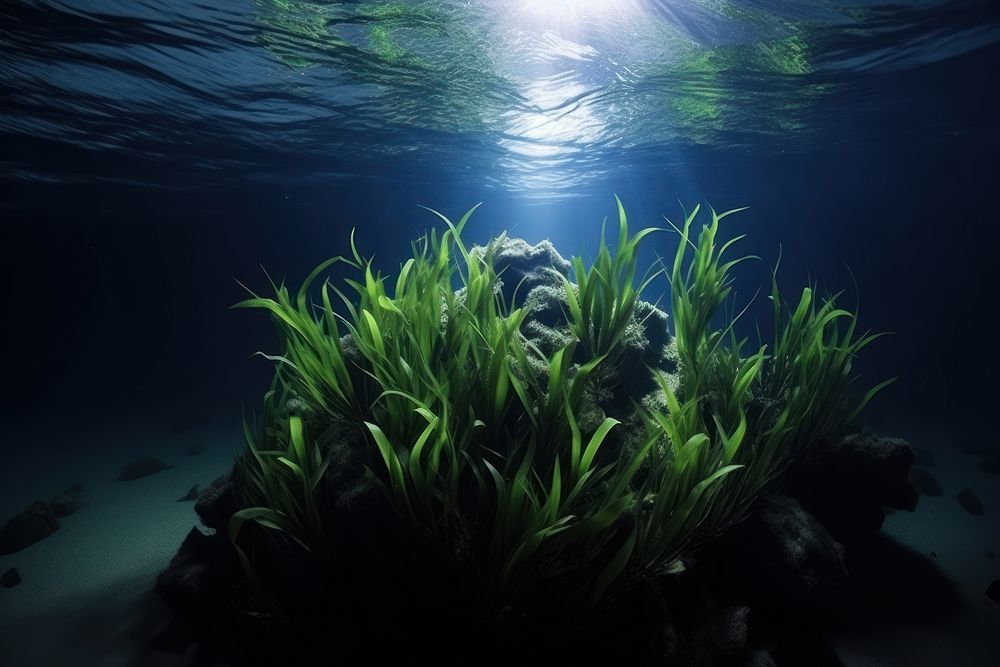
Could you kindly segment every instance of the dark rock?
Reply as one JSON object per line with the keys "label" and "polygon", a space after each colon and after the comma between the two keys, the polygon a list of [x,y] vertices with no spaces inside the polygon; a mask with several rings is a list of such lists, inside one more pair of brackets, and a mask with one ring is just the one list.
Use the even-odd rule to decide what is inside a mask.
{"label": "dark rock", "polygon": [[[640,301],[626,330],[622,345],[622,355],[601,369],[602,377],[596,378],[595,397],[597,404],[609,416],[625,419],[634,411],[635,404],[658,388],[650,369],[668,372],[677,371],[676,352],[672,345],[667,314],[651,303]],[[522,330],[526,337],[546,355],[551,355],[574,340],[567,321],[566,287],[558,274],[567,275],[569,266],[561,257],[539,249],[519,239],[504,239],[495,257],[495,268],[503,273],[504,291],[509,288],[508,274],[524,282],[517,291],[518,304],[529,309]],[[578,348],[574,361],[581,362],[585,354],[584,348]],[[523,257],[514,261],[516,253],[524,253]],[[548,369],[536,368],[538,372],[543,373]],[[511,267],[521,267],[513,273]],[[506,298],[514,296],[512,289]]]}
{"label": "dark rock", "polygon": [[186,494],[177,500],[177,502],[182,502],[195,501],[198,499],[200,492],[198,484],[194,484]]}
{"label": "dark rock", "polygon": [[667,313],[653,304],[640,300],[636,305],[635,319],[642,326],[644,334],[648,341],[647,349],[658,352],[671,342],[672,338],[670,331]]}
{"label": "dark rock", "polygon": [[[676,372],[678,367],[675,347],[671,345],[672,337],[670,333],[667,313],[647,302],[639,301],[625,339],[625,355],[618,361],[613,378],[615,403],[623,408],[633,405],[635,401],[658,389],[658,385],[651,371]],[[617,414],[624,415],[624,409],[618,409]]]}
{"label": "dark rock", "polygon": [[329,561],[308,550],[300,543],[288,537],[286,533],[264,529],[255,523],[245,524],[242,530],[250,534],[253,551],[255,575],[258,583],[267,593],[268,599],[287,612],[294,614],[303,613],[309,608],[319,608],[330,601],[324,599],[330,592],[330,582],[336,571]]}
{"label": "dark rock", "polygon": [[[662,590],[655,582],[649,581],[621,593],[613,605],[588,609],[587,616],[579,628],[564,628],[565,639],[578,649],[574,655],[585,656],[581,664],[664,665],[676,664],[681,640],[671,621],[671,613]],[[560,622],[557,618],[530,618],[529,625],[553,626]],[[544,652],[564,655],[568,653],[565,646],[549,646],[558,650]],[[589,630],[595,627],[601,628],[599,634]]]}
{"label": "dark rock", "polygon": [[59,522],[49,505],[43,501],[36,501],[30,505],[23,511],[9,520],[0,531],[0,555],[5,555],[19,551],[47,537],[59,529]]}
{"label": "dark rock", "polygon": [[566,313],[568,308],[565,289],[564,285],[556,284],[554,285],[540,285],[531,290],[527,295],[524,302],[530,307],[529,315],[530,319],[548,328],[564,328],[567,322]]}
{"label": "dark rock", "polygon": [[915,508],[919,495],[907,477],[916,455],[905,440],[879,437],[867,432],[857,432],[833,442],[812,443],[778,481],[783,492],[797,499],[805,510],[820,520],[835,540],[847,544],[869,540],[878,533],[885,518],[885,507],[910,510]]}
{"label": "dark rock", "polygon": [[74,513],[87,504],[79,492],[73,489],[78,486],[82,489],[82,485],[75,485],[57,495],[50,504],[53,513],[58,517],[65,517]]}
{"label": "dark rock", "polygon": [[10,568],[0,576],[0,586],[7,588],[12,588],[18,585],[22,582],[21,576],[16,568]]}
{"label": "dark rock", "polygon": [[916,466],[911,469],[909,477],[911,481],[923,495],[937,497],[943,495],[943,490],[940,484],[934,475],[925,469]]}
{"label": "dark rock", "polygon": [[79,482],[75,482],[74,484],[70,486],[68,490],[74,492],[72,493],[80,494],[84,492],[85,488],[83,484]]}
{"label": "dark rock", "polygon": [[1000,604],[1000,580],[993,580],[988,587],[986,591],[986,596],[995,603]]}
{"label": "dark rock", "polygon": [[964,607],[964,600],[955,582],[943,572],[937,561],[937,552],[917,551],[898,542],[882,532],[862,548],[848,549],[850,577],[845,595],[839,599],[837,615],[856,628],[873,628],[889,619],[915,627],[931,627],[943,622]]}
{"label": "dark rock", "polygon": [[174,467],[166,464],[160,460],[155,458],[142,458],[124,465],[116,481],[130,481],[158,473],[164,470],[172,469]]}
{"label": "dark rock", "polygon": [[[500,289],[505,300],[527,308],[528,313],[521,332],[546,355],[551,355],[574,340],[567,321],[566,285],[563,278],[568,278],[571,266],[547,240],[533,246],[522,239],[503,236],[492,241],[493,263],[501,282]],[[620,357],[604,364],[595,376],[591,393],[587,398],[589,405],[580,416],[584,428],[595,428],[607,415],[623,421],[640,421],[635,406],[648,397],[656,394],[658,387],[650,369],[671,373],[677,370],[676,349],[672,346],[667,314],[652,304],[640,301],[625,332]],[[488,247],[478,246],[471,251],[475,256],[484,257]],[[578,363],[586,356],[586,351],[580,346],[573,360]],[[548,368],[539,363],[533,370],[543,376]]]}
{"label": "dark rock", "polygon": [[984,514],[984,509],[982,503],[974,493],[969,488],[965,488],[957,494],[956,498],[963,508],[972,515],[980,515]]}
{"label": "dark rock", "polygon": [[206,446],[201,443],[198,443],[187,446],[183,451],[183,455],[191,457],[200,455],[206,450]]}
{"label": "dark rock", "polygon": [[535,288],[528,294],[525,302],[530,309],[523,328],[525,334],[545,355],[550,355],[563,347],[573,339],[569,331],[565,315],[566,306],[564,286],[558,285],[543,285]]}
{"label": "dark rock", "polygon": [[222,533],[226,532],[229,520],[236,511],[237,507],[233,485],[232,473],[230,472],[219,477],[208,487],[201,492],[195,504],[194,509],[201,519],[204,525]]}
{"label": "dark rock", "polygon": [[[633,383],[638,375],[643,379],[642,388],[615,387],[630,395],[642,396],[654,383],[648,368],[672,371],[676,365],[672,351],[668,347],[672,339],[669,331],[668,314],[646,301],[638,301],[632,322],[627,329],[624,344],[625,359],[619,360],[619,375],[626,382]],[[564,285],[559,284],[537,286],[527,296],[525,302],[531,306],[525,325],[526,335],[544,352],[548,354],[564,346],[571,338],[566,317],[567,306]]]}
{"label": "dark rock", "polygon": [[990,456],[979,461],[978,466],[984,472],[991,474],[1000,474],[1000,456]]}
{"label": "dark rock", "polygon": [[728,664],[744,655],[746,650],[749,636],[748,621],[750,614],[750,608],[746,606],[733,606],[718,610],[705,622],[692,639],[687,647],[681,664],[694,667]]}
{"label": "dark rock", "polygon": [[844,548],[834,540],[821,523],[804,509],[795,499],[771,492],[761,494],[750,516],[707,545],[699,556],[699,566],[717,576],[721,586],[743,594],[755,606],[768,607],[779,604],[782,609],[809,609],[821,607],[835,597],[847,579]]}
{"label": "dark rock", "polygon": [[[649,630],[640,634],[649,644],[649,654],[654,657],[653,664],[669,664],[674,660],[679,649],[679,640],[676,630],[670,621],[668,608],[661,595],[655,604],[648,604],[636,610],[646,622]],[[642,626],[632,625],[633,628]]]}
{"label": "dark rock", "polygon": [[[561,286],[560,274],[568,276],[571,266],[548,240],[532,245],[522,239],[502,236],[492,242],[494,268],[501,279],[501,290],[504,300],[509,304],[516,295],[520,302],[535,288],[542,285]],[[486,249],[480,245],[471,250],[472,254],[482,257]]]}
{"label": "dark rock", "polygon": [[788,595],[787,602],[825,599],[833,594],[846,580],[847,572],[844,562],[844,550],[814,517],[803,509],[795,499],[767,493],[755,513],[762,529],[761,537],[770,539],[770,562],[759,564],[765,568],[776,568],[771,572],[777,576],[770,585],[772,590],[783,591]]}
{"label": "dark rock", "polygon": [[240,572],[239,565],[233,562],[232,550],[225,535],[206,535],[196,528],[192,528],[165,570],[158,575],[154,590],[171,608],[192,620],[208,620],[218,613],[225,607],[230,587],[234,584]]}
{"label": "dark rock", "polygon": [[989,549],[986,550],[986,551],[988,558],[993,559],[995,558],[995,555],[993,551]]}
{"label": "dark rock", "polygon": [[743,664],[744,667],[776,667],[776,663],[773,657],[768,651],[762,649],[758,649],[751,652],[747,657]]}
{"label": "dark rock", "polygon": [[925,448],[913,447],[916,457],[915,464],[924,467],[936,467],[936,460],[933,453],[929,450]]}

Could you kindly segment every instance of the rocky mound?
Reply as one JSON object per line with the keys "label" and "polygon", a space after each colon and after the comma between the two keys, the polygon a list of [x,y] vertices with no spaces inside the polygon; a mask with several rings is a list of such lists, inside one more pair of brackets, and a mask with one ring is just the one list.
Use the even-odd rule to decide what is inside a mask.
{"label": "rocky mound", "polygon": [[[415,548],[381,497],[359,448],[345,442],[333,447],[322,487],[322,510],[335,543],[345,545],[334,561],[322,561],[286,537],[271,535],[255,541],[255,552],[243,555],[268,579],[247,585],[242,563],[229,540],[226,527],[237,506],[231,473],[221,477],[199,495],[195,508],[206,529],[193,528],[169,566],[158,578],[157,591],[193,631],[192,640],[218,642],[222,636],[239,637],[218,650],[249,665],[316,653],[351,664],[431,657],[435,662],[472,664],[471,654],[486,664],[550,655],[591,665],[606,659],[616,664],[739,665],[820,664],[829,658],[821,640],[807,630],[851,585],[850,560],[862,560],[888,508],[913,509],[919,496],[908,476],[916,455],[906,442],[859,431],[835,442],[813,444],[772,485],[736,526],[692,552],[683,569],[636,585],[626,593],[590,610],[561,610],[556,591],[538,590],[538,609],[505,609],[486,619],[475,604],[473,565],[456,553],[426,553]],[[531,309],[523,333],[547,354],[569,340],[561,275],[568,274],[569,265],[550,244],[503,238],[495,255],[507,300],[516,297]],[[649,369],[671,374],[677,367],[666,314],[648,302],[639,304],[630,333],[628,350],[618,367],[604,376],[592,399],[596,420],[608,414],[628,423],[635,418],[635,405],[659,400]],[[284,638],[294,628],[295,642],[266,640]]]}

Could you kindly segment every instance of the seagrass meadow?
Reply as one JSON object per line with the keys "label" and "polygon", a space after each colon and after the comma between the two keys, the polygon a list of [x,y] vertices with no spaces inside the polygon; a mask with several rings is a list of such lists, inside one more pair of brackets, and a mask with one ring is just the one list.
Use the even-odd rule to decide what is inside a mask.
{"label": "seagrass meadow", "polygon": [[0,389],[0,667],[254,667],[334,665],[725,667],[992,667],[1000,663],[1000,439],[994,426],[1000,373],[995,185],[1000,173],[1000,7],[987,0],[306,0],[13,0],[0,3],[0,257],[4,380]]}
{"label": "seagrass meadow", "polygon": [[[693,554],[745,517],[761,492],[799,458],[842,448],[864,406],[890,381],[858,387],[851,369],[858,354],[879,336],[859,330],[856,315],[806,287],[791,304],[784,299],[772,274],[773,338],[752,342],[735,334],[737,315],[721,312],[731,296],[734,266],[754,258],[734,254],[743,236],[725,235],[725,214],[695,206],[680,224],[630,233],[623,203],[618,199],[615,243],[600,242],[594,262],[563,259],[551,244],[533,245],[505,234],[471,249],[461,238],[475,208],[454,223],[439,212],[440,226],[413,242],[412,255],[389,276],[351,242],[352,255],[323,261],[296,290],[271,282],[271,297],[254,294],[235,306],[266,311],[277,325],[279,350],[262,354],[276,369],[261,416],[245,424],[246,449],[199,505],[213,538],[194,530],[158,584],[161,595],[191,615],[252,615],[261,625],[326,626],[346,607],[366,610],[353,618],[361,636],[389,626],[407,641],[381,648],[380,659],[415,654],[457,661],[473,652],[486,661],[524,654],[588,656],[605,649],[580,636],[581,628],[609,624],[636,663],[715,650],[697,641],[644,645],[604,616],[618,616],[640,590],[656,598],[660,579],[712,576],[694,564]],[[881,503],[911,504],[906,471],[914,456],[905,443],[878,442],[859,452],[883,479],[864,509],[881,513]],[[640,272],[637,258],[644,239],[669,230],[677,237],[673,260]],[[667,281],[673,320],[641,295],[656,280]],[[419,646],[440,623],[462,630],[446,645]],[[780,535],[784,551],[812,550],[803,531]],[[339,287],[323,275],[340,262],[352,271]],[[554,638],[525,631],[560,626]]]}

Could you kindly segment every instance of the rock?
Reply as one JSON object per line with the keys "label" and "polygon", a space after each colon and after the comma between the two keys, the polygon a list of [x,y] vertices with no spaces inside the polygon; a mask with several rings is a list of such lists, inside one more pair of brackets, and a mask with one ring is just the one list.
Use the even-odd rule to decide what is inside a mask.
{"label": "rock", "polygon": [[205,526],[225,534],[227,530],[229,519],[237,510],[236,500],[234,494],[232,473],[230,472],[219,477],[208,487],[202,491],[197,500],[194,508]]}
{"label": "rock", "polygon": [[[565,640],[574,645],[574,660],[565,655],[561,663],[636,665],[677,665],[681,639],[671,621],[671,613],[662,590],[656,581],[647,581],[619,594],[614,605],[592,607],[581,611],[585,614],[577,626],[568,632]],[[542,618],[531,618],[527,621],[528,627],[553,626],[561,621],[546,616]],[[599,634],[590,630],[600,626]],[[505,630],[500,630],[504,635],[513,634]]]}
{"label": "rock", "polygon": [[768,554],[759,564],[759,576],[769,573],[773,576],[768,586],[773,592],[781,592],[786,604],[800,603],[807,607],[811,601],[827,599],[846,581],[847,572],[844,560],[844,548],[831,537],[822,524],[791,498],[770,493],[763,496],[755,512],[760,546],[767,546],[759,555]]}
{"label": "rock", "polygon": [[22,582],[21,576],[16,568],[10,568],[1,575],[0,576],[0,586],[7,588],[12,588],[18,585]]}
{"label": "rock", "polygon": [[23,511],[9,520],[0,531],[0,555],[10,554],[21,550],[47,537],[59,529],[59,522],[49,505],[43,501],[36,501],[30,505]]}
{"label": "rock", "polygon": [[[494,268],[500,277],[500,290],[505,301],[529,309],[521,332],[548,357],[576,339],[567,323],[566,285],[563,277],[568,278],[572,266],[546,241],[532,245],[521,239],[502,236],[492,242],[491,246],[476,246],[471,251],[474,256],[484,257],[488,248],[492,247]],[[590,417],[598,424],[608,415],[624,422],[641,422],[635,406],[659,391],[651,369],[671,373],[677,370],[676,352],[669,329],[667,314],[651,303],[639,301],[625,332],[620,357],[607,362],[596,372],[586,414],[580,418],[587,422],[586,431],[592,423],[583,418]],[[533,371],[542,379],[547,374],[547,366],[531,356]],[[586,355],[584,347],[578,347],[573,361],[580,364]]]}
{"label": "rock", "polygon": [[72,493],[80,494],[84,492],[85,488],[83,484],[79,482],[75,482],[74,484],[70,486],[68,490],[74,492]]}
{"label": "rock", "polygon": [[972,515],[980,515],[984,514],[984,509],[982,503],[974,493],[969,488],[965,488],[957,494],[956,498],[963,508]]}
{"label": "rock", "polygon": [[200,455],[206,450],[206,446],[201,443],[198,443],[187,446],[183,451],[183,455],[191,457]]}
{"label": "rock", "polygon": [[669,330],[668,315],[651,303],[639,301],[636,306],[632,324],[628,328],[625,340],[625,353],[617,364],[611,381],[614,387],[614,397],[618,410],[611,410],[619,415],[623,415],[638,401],[652,392],[660,391],[653,372],[675,373],[678,368],[677,352]]}
{"label": "rock", "polygon": [[929,450],[925,448],[921,448],[913,447],[916,457],[915,464],[924,467],[936,467],[936,461],[933,453]]}
{"label": "rock", "polygon": [[752,606],[764,608],[778,606],[783,610],[821,608],[838,594],[848,577],[844,548],[827,531],[823,525],[793,498],[772,492],[767,492],[761,495],[749,516],[715,540],[707,544],[699,555],[699,566],[703,572],[710,572],[724,589],[742,593]]}
{"label": "rock", "polygon": [[817,518],[836,541],[846,544],[869,540],[878,534],[885,517],[884,507],[911,510],[915,508],[919,495],[907,476],[915,459],[915,453],[905,440],[879,437],[867,432],[856,432],[834,442],[814,443],[786,470],[777,483],[782,492],[797,499],[805,510]]}
{"label": "rock", "polygon": [[923,468],[914,466],[911,470],[909,476],[910,480],[914,484],[921,494],[934,497],[938,497],[943,495],[943,489],[935,476]]}
{"label": "rock", "polygon": [[768,651],[762,649],[758,649],[751,652],[747,657],[743,664],[743,667],[776,667],[777,664],[772,656]]}
{"label": "rock", "polygon": [[124,465],[116,481],[130,481],[151,475],[175,467],[166,464],[160,460],[155,458],[142,458]]}
{"label": "rock", "polygon": [[[606,414],[601,415],[600,422],[607,415],[624,420],[633,412],[635,404],[658,388],[650,369],[671,373],[677,369],[676,350],[672,347],[667,314],[652,304],[640,300],[636,306],[631,323],[626,328],[621,357],[604,364],[595,378],[597,382],[595,393],[597,404]],[[565,275],[567,266],[558,265],[545,272],[539,266],[518,292],[518,303],[528,308],[528,314],[522,328],[525,337],[544,354],[550,356],[574,340],[568,324],[565,285],[557,276],[559,272]],[[508,258],[515,251],[529,252],[532,247],[522,241],[508,239],[504,257]],[[584,359],[586,351],[580,346],[574,361],[580,364]],[[547,371],[547,367],[540,363],[534,370],[542,376]],[[502,260],[498,257],[495,262],[497,270],[502,270]],[[526,259],[519,264],[530,265],[530,261]],[[558,257],[557,265],[564,260]],[[523,289],[530,285],[530,290]]]}
{"label": "rock", "polygon": [[995,603],[1000,604],[1000,580],[993,580],[988,587],[986,591],[986,596]]}
{"label": "rock", "polygon": [[195,483],[186,494],[177,500],[177,502],[182,502],[195,501],[198,499],[200,491],[199,489],[199,485]]}
{"label": "rock", "polygon": [[294,614],[309,608],[320,608],[330,591],[329,583],[335,572],[328,561],[318,557],[285,533],[261,528],[257,523],[244,524],[243,530],[251,534],[250,541],[252,545],[256,581],[267,594],[268,599],[286,612]]}
{"label": "rock", "polygon": [[53,513],[58,517],[65,517],[74,513],[88,503],[80,496],[80,492],[74,489],[78,486],[82,491],[82,485],[76,485],[68,488],[56,496],[50,504]]}
{"label": "rock", "polygon": [[[568,276],[571,266],[548,240],[532,245],[520,238],[513,238],[503,235],[492,242],[494,268],[500,278],[501,284],[500,288],[505,302],[510,303],[516,295],[519,301],[523,300],[527,294],[540,285],[549,285],[558,286],[562,284],[557,274]],[[485,255],[486,247],[476,246],[470,250],[472,255],[481,258]]]}
{"label": "rock", "polygon": [[634,314],[635,320],[642,326],[643,332],[648,342],[647,349],[654,351],[657,355],[671,342],[672,338],[670,331],[667,313],[651,303],[640,300],[636,305],[636,310]]}
{"label": "rock", "polygon": [[995,558],[995,555],[993,551],[989,549],[986,550],[986,551],[988,558],[993,559]]}
{"label": "rock", "polygon": [[695,667],[729,664],[743,655],[746,650],[749,636],[748,621],[751,607],[743,606],[733,606],[720,609],[708,619],[697,632],[688,645],[683,659],[680,664]]}
{"label": "rock", "polygon": [[539,285],[528,292],[523,303],[530,308],[529,315],[530,319],[541,324],[545,327],[552,328],[564,328],[567,322],[566,318],[567,306],[565,287],[559,283],[552,285]]}
{"label": "rock", "polygon": [[530,309],[528,316],[523,326],[524,333],[544,354],[549,356],[572,341],[573,337],[569,330],[564,314],[565,300],[564,289],[560,286],[546,286],[538,286],[529,293],[525,302]]}
{"label": "rock", "polygon": [[225,535],[206,535],[196,528],[192,528],[165,570],[158,575],[154,590],[171,608],[194,620],[207,620],[220,613],[225,606],[229,589],[240,575],[239,565],[233,562],[232,550]]}
{"label": "rock", "polygon": [[978,466],[980,470],[990,474],[1000,474],[1000,456],[990,456],[979,461]]}

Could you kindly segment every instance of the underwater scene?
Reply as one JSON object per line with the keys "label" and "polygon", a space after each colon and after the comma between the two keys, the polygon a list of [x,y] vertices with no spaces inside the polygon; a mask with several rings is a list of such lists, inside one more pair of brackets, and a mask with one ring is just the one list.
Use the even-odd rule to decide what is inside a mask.
{"label": "underwater scene", "polygon": [[1000,122],[1000,5],[992,0],[217,0],[0,0],[0,251],[5,379],[0,394],[0,666],[551,665],[857,667],[1000,665],[1000,314]]}

